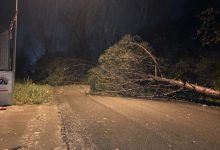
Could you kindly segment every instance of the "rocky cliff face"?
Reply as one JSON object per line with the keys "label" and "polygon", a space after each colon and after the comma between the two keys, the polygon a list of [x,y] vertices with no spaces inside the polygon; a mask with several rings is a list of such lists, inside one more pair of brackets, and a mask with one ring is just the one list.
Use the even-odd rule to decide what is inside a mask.
{"label": "rocky cliff face", "polygon": [[99,55],[105,49],[118,40],[124,35],[128,33],[133,34],[137,33],[141,28],[146,27],[150,28],[162,22],[168,22],[181,16],[181,12],[182,5],[185,0],[137,0],[139,1],[131,0],[34,0],[22,1],[20,5],[21,9],[19,28],[19,48],[31,52],[30,55],[36,57],[44,53],[59,52],[63,52],[67,55],[88,59],[96,60]]}

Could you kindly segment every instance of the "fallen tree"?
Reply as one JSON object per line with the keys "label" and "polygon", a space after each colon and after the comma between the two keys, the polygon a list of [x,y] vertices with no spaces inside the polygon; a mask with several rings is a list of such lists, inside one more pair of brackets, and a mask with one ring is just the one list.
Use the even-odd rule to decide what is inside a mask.
{"label": "fallen tree", "polygon": [[212,98],[216,99],[220,99],[220,91],[190,83],[182,81],[182,80],[166,78],[167,77],[162,76],[162,70],[158,60],[153,54],[154,50],[149,45],[149,43],[145,42],[137,42],[133,36],[127,35],[121,39],[122,40],[106,50],[104,54],[100,56],[99,61],[99,65],[89,71],[89,83],[91,86],[91,91],[93,94],[108,95],[117,95],[134,97],[167,98],[177,98],[194,99],[198,99],[202,95]]}
{"label": "fallen tree", "polygon": [[193,84],[188,82],[184,82],[180,80],[169,79],[167,78],[161,77],[150,75],[147,76],[148,80],[151,79],[155,80],[156,81],[162,82],[175,86],[180,87],[182,89],[191,90],[200,94],[204,95],[208,97],[219,99],[220,99],[220,91],[205,87],[197,85],[198,84]]}

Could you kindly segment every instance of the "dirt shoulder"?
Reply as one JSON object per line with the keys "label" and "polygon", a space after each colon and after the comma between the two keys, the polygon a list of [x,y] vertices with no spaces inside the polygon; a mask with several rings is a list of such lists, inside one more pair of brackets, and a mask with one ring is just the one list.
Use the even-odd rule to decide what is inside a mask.
{"label": "dirt shoulder", "polygon": [[59,113],[56,105],[48,104],[43,105],[23,106],[15,106],[7,107],[8,110],[0,111],[0,149],[39,149],[65,149],[65,145],[62,140],[61,131],[61,125]]}

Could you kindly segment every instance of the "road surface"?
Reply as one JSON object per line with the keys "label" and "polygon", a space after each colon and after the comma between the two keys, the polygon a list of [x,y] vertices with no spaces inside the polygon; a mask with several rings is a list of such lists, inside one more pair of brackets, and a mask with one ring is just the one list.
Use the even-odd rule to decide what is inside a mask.
{"label": "road surface", "polygon": [[86,95],[87,87],[81,86],[69,86],[67,87],[61,87],[56,90],[55,99],[58,103],[58,106],[61,113],[61,117],[63,128],[64,139],[68,149],[83,149],[118,150],[164,150],[168,149],[183,150],[220,150],[220,112],[218,108],[216,109],[209,108],[205,106],[172,102],[168,102],[144,100],[110,97],[103,97]]}
{"label": "road surface", "polygon": [[26,150],[53,150],[51,149],[61,150],[66,149],[66,144],[63,142],[61,132],[61,122],[59,113],[56,105],[48,104],[43,105],[23,106],[15,106],[7,107],[7,110],[0,111],[0,150],[21,150],[19,149]]}

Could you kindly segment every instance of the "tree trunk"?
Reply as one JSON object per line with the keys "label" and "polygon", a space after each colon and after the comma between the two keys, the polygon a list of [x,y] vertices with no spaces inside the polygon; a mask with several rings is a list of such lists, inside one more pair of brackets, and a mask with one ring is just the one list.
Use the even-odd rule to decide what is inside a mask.
{"label": "tree trunk", "polygon": [[184,82],[180,80],[169,79],[167,78],[159,77],[151,75],[148,75],[147,77],[156,81],[158,81],[170,84],[171,85],[179,87],[183,87],[184,89],[191,90],[200,94],[202,94],[206,96],[218,99],[220,99],[220,91],[209,88],[208,88],[194,84],[192,84],[188,82]]}

